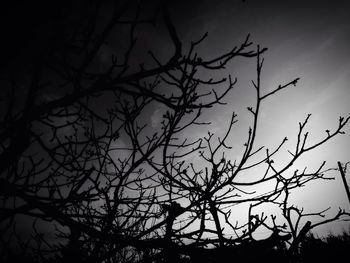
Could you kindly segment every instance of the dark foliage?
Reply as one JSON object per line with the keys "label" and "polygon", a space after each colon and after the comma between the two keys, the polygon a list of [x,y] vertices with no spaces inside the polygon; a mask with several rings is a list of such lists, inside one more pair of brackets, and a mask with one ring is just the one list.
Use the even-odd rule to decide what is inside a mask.
{"label": "dark foliage", "polygon": [[350,232],[344,232],[338,235],[330,234],[326,237],[322,238],[317,237],[313,234],[309,234],[302,242],[300,248],[300,252],[299,256],[300,262],[335,262],[338,260],[345,260],[349,258],[350,240]]}

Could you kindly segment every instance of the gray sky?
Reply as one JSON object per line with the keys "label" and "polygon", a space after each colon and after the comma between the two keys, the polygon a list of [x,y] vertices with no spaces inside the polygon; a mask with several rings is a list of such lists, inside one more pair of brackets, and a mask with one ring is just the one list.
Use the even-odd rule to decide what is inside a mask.
{"label": "gray sky", "polygon": [[[258,144],[273,148],[286,136],[290,139],[284,153],[294,145],[298,129],[298,122],[304,120],[308,113],[312,113],[309,125],[310,136],[309,143],[314,142],[326,136],[325,129],[336,129],[339,116],[348,116],[350,112],[350,51],[349,47],[350,33],[350,1],[329,0],[325,1],[295,1],[246,0],[243,4],[241,0],[223,1],[184,1],[175,1],[170,12],[181,39],[186,43],[199,38],[207,31],[210,35],[201,46],[200,53],[205,57],[213,57],[240,44],[249,32],[254,45],[259,44],[263,47],[268,47],[268,51],[264,53],[265,61],[262,78],[263,94],[298,77],[302,78],[297,86],[283,91],[271,98],[263,105],[259,127]],[[246,138],[247,127],[251,122],[245,108],[252,105],[254,100],[251,80],[255,80],[255,59],[237,59],[223,71],[218,72],[215,77],[230,74],[239,79],[236,88],[226,99],[227,105],[216,108],[206,113],[205,118],[213,122],[212,126],[205,130],[189,132],[191,136],[197,137],[202,136],[209,130],[218,134],[225,128],[233,110],[239,114],[239,125],[232,138],[232,145],[239,144],[239,140]],[[295,198],[295,202],[313,212],[332,206],[329,216],[333,215],[340,205],[350,210],[339,174],[335,172],[336,180],[325,184],[317,184],[300,192]],[[307,156],[299,164],[301,170],[305,165],[314,169],[326,159],[328,167],[336,167],[336,161],[350,162],[350,124],[345,130],[347,134],[340,136]],[[139,35],[145,51],[155,42],[164,42],[163,35],[140,30]],[[162,109],[153,108],[144,115],[149,117],[149,122],[153,128],[157,126],[157,119],[161,118]],[[101,67],[113,51],[106,47],[100,53]],[[25,33],[22,40],[21,35],[27,28],[18,23],[22,33],[17,34],[22,43],[29,42]],[[282,154],[275,165],[283,165],[288,159],[288,154]],[[242,149],[238,147],[230,152],[230,158],[235,158]],[[167,53],[169,46],[159,46],[158,53]],[[143,55],[137,53],[135,59],[142,61]],[[333,229],[330,225],[324,230]],[[14,35],[18,31],[10,32]],[[18,56],[27,50],[23,50]]]}
{"label": "gray sky", "polygon": [[[268,1],[248,0],[244,3],[237,1],[189,1],[184,5],[177,4],[171,11],[181,37],[186,41],[197,39],[205,32],[209,31],[209,37],[202,46],[202,55],[210,57],[229,49],[243,40],[250,32],[253,42],[269,49],[264,55],[265,60],[262,82],[264,93],[292,80],[297,77],[302,78],[297,86],[283,91],[269,100],[263,106],[258,139],[258,143],[274,148],[286,135],[290,140],[287,149],[292,150],[298,130],[298,122],[304,120],[308,113],[313,113],[307,129],[310,133],[309,143],[315,142],[326,136],[326,129],[334,130],[337,126],[339,116],[347,117],[350,113],[350,50],[348,46],[350,38],[350,1]],[[217,74],[229,73],[238,77],[237,87],[226,100],[228,105],[211,111],[206,117],[215,124],[209,130],[218,132],[225,127],[232,110],[239,112],[240,124],[246,125],[250,122],[245,112],[247,106],[253,105],[251,80],[255,80],[255,60],[239,60],[229,65],[226,71]],[[302,191],[294,197],[297,204],[311,210],[332,207],[328,215],[333,215],[340,206],[350,209],[339,173],[329,173],[337,178],[333,181],[314,185]],[[316,168],[323,160],[327,160],[327,167],[336,167],[336,161],[350,162],[350,126],[345,129],[346,134],[342,135],[304,157],[298,164],[301,170],[305,166]],[[277,162],[281,165],[289,159],[286,153]],[[333,226],[326,226],[323,230],[333,230]],[[157,110],[155,110],[152,121],[154,123]],[[237,132],[244,136],[245,129]]]}

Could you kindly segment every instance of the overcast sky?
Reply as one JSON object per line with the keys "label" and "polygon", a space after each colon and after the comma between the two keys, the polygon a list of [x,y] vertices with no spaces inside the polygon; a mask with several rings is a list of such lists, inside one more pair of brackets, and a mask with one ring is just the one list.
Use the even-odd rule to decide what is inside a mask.
{"label": "overcast sky", "polygon": [[[309,143],[315,142],[326,136],[326,129],[336,129],[339,116],[348,116],[350,112],[350,51],[349,47],[350,33],[350,1],[270,1],[248,0],[243,3],[239,1],[188,1],[184,4],[173,5],[172,14],[180,35],[186,41],[197,39],[205,32],[209,32],[209,37],[203,45],[201,51],[204,56],[214,56],[223,51],[228,50],[243,40],[246,34],[250,33],[254,44],[269,48],[264,55],[265,61],[262,81],[264,93],[297,77],[302,78],[297,86],[281,92],[269,100],[263,105],[259,128],[258,144],[274,147],[286,136],[290,139],[288,146],[291,151],[298,131],[298,122],[304,120],[308,113],[312,113],[308,128],[310,135]],[[251,83],[255,78],[255,60],[238,60],[228,67],[226,72],[238,78],[237,88],[226,99],[228,105],[211,111],[206,117],[215,124],[211,130],[218,132],[225,127],[232,110],[240,112],[240,123],[244,125],[250,121],[244,111],[254,101]],[[333,173],[337,180],[323,184],[317,184],[301,192],[295,199],[299,206],[304,206],[308,209],[319,209],[333,206],[329,215],[335,214],[339,206],[350,209],[339,173]],[[301,169],[306,165],[311,168],[321,164],[323,160],[327,160],[327,167],[336,167],[336,161],[350,162],[350,127],[346,127],[346,134],[342,135],[305,157],[299,164]],[[155,109],[151,123],[156,123],[157,108]],[[277,160],[282,165],[287,159],[286,155]],[[333,229],[330,225],[325,230]]]}
{"label": "overcast sky", "polygon": [[[298,122],[304,120],[308,113],[313,113],[309,124],[310,144],[326,136],[326,129],[334,130],[337,126],[339,116],[350,116],[350,47],[350,1],[342,0],[315,1],[287,0],[282,1],[260,0],[248,0],[214,1],[210,0],[198,1],[173,1],[171,14],[180,37],[185,44],[198,39],[207,31],[210,35],[202,45],[200,51],[203,57],[213,57],[223,52],[231,50],[233,46],[240,44],[249,33],[254,44],[269,48],[264,54],[265,62],[263,69],[262,84],[263,94],[300,76],[300,81],[297,86],[283,91],[271,98],[263,105],[259,125],[258,145],[265,145],[272,148],[279,144],[286,135],[290,139],[286,149],[292,149],[298,130]],[[253,106],[254,94],[250,81],[255,79],[255,59],[238,59],[229,65],[225,71],[218,72],[216,77],[229,74],[239,79],[235,89],[226,99],[227,105],[207,112],[206,119],[212,121],[213,125],[207,129],[218,134],[226,127],[233,110],[239,114],[239,129],[235,131],[232,144],[236,143],[235,138],[246,138],[246,129],[251,120],[246,113],[246,106]],[[301,192],[295,199],[299,206],[318,210],[332,206],[329,216],[337,212],[339,205],[350,210],[339,173],[333,173],[337,180],[323,184],[318,184]],[[311,168],[316,168],[323,160],[327,160],[327,167],[336,167],[336,161],[350,162],[350,124],[345,130],[347,134],[340,136],[307,156],[299,164],[301,169],[306,165]],[[35,19],[24,9],[14,9],[20,15],[2,18],[1,25],[12,39],[5,45],[15,50],[28,41],[31,35],[27,31]],[[155,31],[151,34],[141,31],[141,45],[152,47],[155,37],[162,42],[162,36]],[[162,111],[154,107],[151,112],[147,112],[152,127],[156,127]],[[101,65],[113,50],[104,50],[100,55]],[[203,134],[197,131],[188,134],[197,137],[205,135],[208,130],[202,130]],[[239,147],[231,152],[231,158],[235,158],[241,152]],[[275,163],[283,165],[288,155],[284,155]],[[15,29],[6,29],[6,23],[13,23]],[[166,45],[159,47],[161,53],[168,50]],[[7,56],[10,52],[5,48],[0,52]],[[23,24],[24,18],[29,19],[28,25]],[[22,20],[15,20],[23,14]],[[37,9],[34,15],[41,14]],[[2,60],[0,66],[6,64]],[[327,226],[326,230],[332,228]],[[12,46],[13,41],[16,45]]]}
{"label": "overcast sky", "polygon": [[[210,36],[202,43],[198,51],[203,58],[211,58],[228,51],[243,41],[249,33],[254,47],[258,44],[269,49],[263,56],[265,61],[262,73],[262,94],[266,93],[296,78],[300,77],[297,87],[291,87],[270,98],[262,105],[256,146],[265,146],[273,150],[287,136],[289,140],[281,155],[275,159],[275,165],[280,167],[287,163],[291,157],[286,150],[294,151],[299,122],[304,120],[308,114],[312,114],[306,130],[309,132],[308,146],[328,136],[325,131],[337,128],[339,116],[350,116],[350,50],[348,46],[350,38],[350,1],[291,1],[251,0],[215,1],[206,0],[202,1],[174,1],[171,5],[170,13],[185,48],[192,41],[199,39],[207,31]],[[209,77],[218,78],[230,75],[239,79],[236,87],[226,98],[227,105],[214,108],[202,115],[205,121],[211,121],[212,125],[206,128],[188,130],[184,136],[195,139],[206,135],[208,130],[215,133],[219,136],[227,126],[233,110],[238,114],[239,122],[231,138],[231,145],[235,147],[229,153],[228,158],[239,159],[243,148],[243,141],[247,136],[248,126],[252,124],[251,114],[247,114],[246,106],[254,106],[255,96],[251,81],[256,79],[256,60],[237,58],[226,69],[215,73]],[[330,206],[332,208],[327,215],[331,217],[337,212],[339,207],[350,209],[342,182],[338,172],[330,172],[329,176],[335,176],[336,180],[319,183],[313,183],[293,195],[295,203],[299,207],[305,207],[306,212],[317,212]],[[323,161],[327,161],[326,168],[337,167],[337,161],[345,162],[350,161],[350,126],[345,129],[346,134],[340,136],[301,158],[296,167],[302,170],[306,165],[310,172],[317,169]],[[160,26],[150,30],[142,28],[138,31],[139,47],[145,52],[135,53],[135,65],[144,61],[149,48],[161,58],[168,57],[172,48],[166,40],[167,36]],[[144,112],[152,128],[159,128],[164,109],[155,106]],[[114,40],[115,44],[105,48],[100,54],[101,63],[108,61],[111,53],[118,49],[119,38]],[[319,232],[339,230],[339,224],[324,226]],[[251,173],[260,173],[257,169]]]}

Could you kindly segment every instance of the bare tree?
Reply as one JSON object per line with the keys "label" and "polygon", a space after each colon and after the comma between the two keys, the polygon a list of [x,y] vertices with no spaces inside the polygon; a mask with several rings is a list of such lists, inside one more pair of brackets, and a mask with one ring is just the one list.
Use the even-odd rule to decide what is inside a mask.
{"label": "bare tree", "polygon": [[[291,158],[277,168],[274,158],[284,149],[287,138],[283,139],[274,150],[256,144],[261,105],[276,93],[298,83],[298,77],[267,93],[262,89],[261,76],[264,48],[254,47],[248,35],[240,44],[214,58],[209,58],[198,53],[198,47],[204,44],[207,34],[187,46],[181,41],[166,4],[149,7],[138,1],[113,1],[108,4],[84,4],[64,18],[60,17],[50,24],[53,35],[40,50],[26,75],[19,80],[11,75],[2,79],[7,88],[1,106],[2,117],[0,134],[1,144],[0,166],[1,224],[2,257],[4,261],[14,257],[14,249],[20,246],[27,257],[42,261],[121,262],[166,262],[195,261],[204,255],[208,261],[231,254],[232,258],[242,258],[253,260],[250,250],[256,251],[253,257],[268,255],[275,248],[289,241],[292,254],[309,229],[350,215],[341,209],[334,217],[315,223],[308,222],[300,232],[298,227],[308,216],[323,216],[324,211],[307,213],[288,202],[292,191],[314,180],[328,179],[323,163],[315,170],[293,170],[292,165],[306,153],[326,143],[342,131],[349,119],[341,117],[337,129],[328,132],[323,139],[314,144],[308,143],[306,128],[310,115],[299,125],[295,148],[289,151]],[[210,124],[206,119],[206,112],[225,103],[224,99],[237,83],[237,79],[231,76],[217,79],[209,77],[214,72],[222,70],[237,57],[256,59],[256,76],[251,88],[255,91],[255,105],[246,108],[252,119],[239,159],[231,159],[228,154],[232,146],[230,140],[238,118],[234,112],[222,137],[209,132],[204,137],[188,134],[195,126],[200,130],[210,130]],[[135,62],[141,57],[137,39],[139,28],[159,26],[163,25],[168,42],[163,44],[173,49],[167,58],[151,49],[141,64]],[[282,218],[264,213],[262,207],[267,204],[278,207],[282,213]],[[270,237],[256,241],[255,234],[261,227],[270,231]],[[259,174],[242,179],[242,175],[257,167],[262,168]],[[263,184],[269,184],[269,191],[260,192],[253,190]],[[154,124],[150,123],[150,114],[156,109],[158,114]],[[246,213],[246,221],[242,223],[235,215]],[[28,237],[19,229],[24,223]],[[113,40],[118,50],[110,51]],[[297,221],[293,220],[292,212],[297,215]]]}

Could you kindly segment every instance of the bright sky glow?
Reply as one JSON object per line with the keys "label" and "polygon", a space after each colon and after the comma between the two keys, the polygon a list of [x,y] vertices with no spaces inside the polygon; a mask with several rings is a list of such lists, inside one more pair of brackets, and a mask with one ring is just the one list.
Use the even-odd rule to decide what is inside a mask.
{"label": "bright sky glow", "polygon": [[[297,86],[287,89],[268,99],[262,107],[257,146],[265,145],[269,148],[276,147],[286,135],[290,140],[276,161],[276,165],[282,165],[290,159],[287,149],[293,151],[298,130],[298,123],[306,118],[308,112],[312,115],[307,127],[310,134],[308,143],[312,144],[327,136],[325,130],[331,130],[337,127],[339,117],[350,115],[350,51],[348,47],[350,32],[350,22],[349,4],[345,0],[330,4],[325,1],[310,2],[296,1],[248,1],[246,5],[223,0],[214,9],[206,0],[204,5],[194,7],[190,17],[179,15],[175,17],[180,25],[180,34],[192,39],[208,30],[209,38],[203,45],[202,55],[210,57],[238,43],[249,32],[255,44],[269,47],[268,51],[264,54],[265,62],[262,75],[262,90],[266,93],[274,89],[280,84],[284,84],[299,76],[301,79]],[[255,99],[251,83],[256,77],[254,60],[242,62],[240,59],[224,72],[238,77],[237,87],[226,100],[228,105],[210,112],[205,116],[214,123],[208,130],[219,135],[227,126],[227,122],[233,110],[239,114],[238,130],[234,130],[233,146],[240,145],[234,138],[245,138],[246,129],[251,120],[246,110],[246,106],[252,106]],[[340,176],[336,171],[328,174],[335,177],[334,181],[316,183],[297,192],[293,196],[296,204],[312,212],[331,206],[328,216],[335,214],[339,207],[350,209]],[[306,165],[310,172],[319,166],[323,160],[327,161],[326,168],[336,167],[336,161],[346,162],[350,160],[350,127],[345,128],[346,134],[338,137],[311,153],[307,153],[296,165],[301,171]],[[339,231],[339,226],[328,226],[318,231]],[[239,146],[230,152],[232,158],[239,156]],[[152,125],[160,111],[156,108],[151,117]],[[206,131],[202,128],[199,134],[196,130],[196,136],[204,136]]]}

